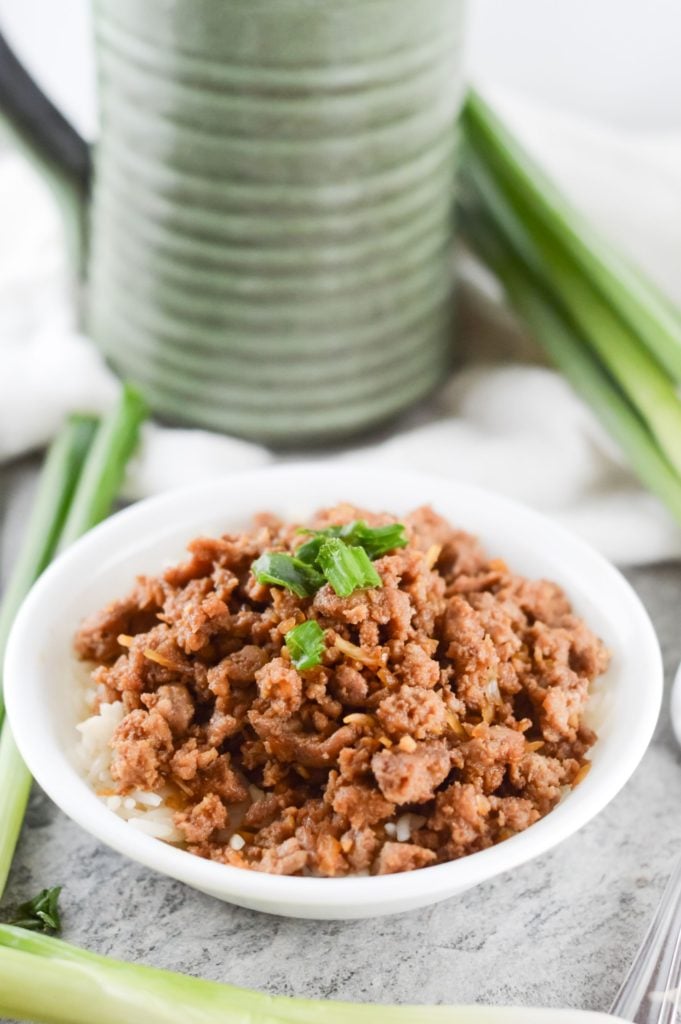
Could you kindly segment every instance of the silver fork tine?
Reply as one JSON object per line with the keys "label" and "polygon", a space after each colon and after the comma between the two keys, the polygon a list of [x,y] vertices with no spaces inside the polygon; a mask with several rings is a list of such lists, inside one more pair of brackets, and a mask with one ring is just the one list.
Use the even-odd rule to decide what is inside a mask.
{"label": "silver fork tine", "polygon": [[610,1013],[624,1020],[645,1024],[679,1024],[678,1010],[681,1000],[679,988],[681,984],[681,857],[677,862],[666,886],[654,918],[610,1009]]}

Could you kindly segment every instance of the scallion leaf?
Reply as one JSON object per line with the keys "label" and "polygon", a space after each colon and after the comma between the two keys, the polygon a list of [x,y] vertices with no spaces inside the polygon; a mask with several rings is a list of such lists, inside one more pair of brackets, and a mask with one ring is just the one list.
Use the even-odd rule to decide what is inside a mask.
{"label": "scallion leaf", "polygon": [[343,528],[339,536],[352,546],[363,548],[371,560],[375,560],[390,551],[406,547],[408,543],[404,526],[399,523],[389,524],[379,527],[370,527],[361,519]]}
{"label": "scallion leaf", "polygon": [[257,581],[262,584],[280,586],[289,590],[301,598],[311,596],[325,583],[324,578],[313,566],[298,558],[284,552],[265,552],[252,565],[252,571]]}
{"label": "scallion leaf", "polygon": [[390,524],[380,527],[371,527],[363,520],[356,520],[344,525],[334,525],[319,531],[302,528],[297,532],[313,534],[309,540],[302,544],[293,555],[281,552],[265,552],[251,567],[258,582],[285,587],[300,597],[310,596],[328,581],[339,596],[348,596],[357,588],[382,585],[380,577],[371,565],[371,561],[392,550],[406,546],[408,542],[403,524]]}
{"label": "scallion leaf", "polygon": [[378,527],[371,527],[363,520],[355,520],[347,524],[333,526],[317,531],[300,531],[313,533],[315,535],[296,551],[296,557],[309,562],[315,562],[324,539],[331,538],[340,538],[353,547],[362,547],[372,561],[390,551],[404,547],[408,544],[404,526],[399,523],[389,524]]}
{"label": "scallion leaf", "polygon": [[350,546],[339,538],[327,538],[321,547],[316,561],[325,577],[337,595],[344,597],[348,596],[358,589],[369,587],[382,587],[382,581],[364,548]]}
{"label": "scallion leaf", "polygon": [[61,924],[58,903],[62,886],[56,886],[48,889],[44,889],[33,899],[22,904],[18,907],[15,916],[8,922],[12,925],[32,931],[55,935],[61,931]]}
{"label": "scallion leaf", "polygon": [[289,631],[285,637],[285,644],[290,654],[293,665],[300,670],[308,670],[320,664],[325,648],[325,641],[324,632],[316,620],[311,619],[300,624]]}
{"label": "scallion leaf", "polygon": [[[326,538],[321,531],[313,536],[296,550],[295,555],[296,558],[308,564],[313,565],[316,563],[320,549]],[[336,536],[336,534],[329,534],[325,536]]]}

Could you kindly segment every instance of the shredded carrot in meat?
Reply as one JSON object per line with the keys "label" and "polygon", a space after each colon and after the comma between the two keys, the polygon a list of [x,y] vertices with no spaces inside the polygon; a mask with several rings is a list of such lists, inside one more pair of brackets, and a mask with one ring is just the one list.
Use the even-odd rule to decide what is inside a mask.
{"label": "shredded carrot in meat", "polygon": [[534,752],[540,750],[544,745],[544,741],[538,740],[539,741],[528,742],[526,745],[526,752]]}
{"label": "shredded carrot in meat", "polygon": [[117,642],[122,646],[128,648],[132,646],[134,639],[133,637],[125,634],[119,634],[117,638]]}
{"label": "shredded carrot in meat", "polygon": [[183,667],[174,662],[158,652],[150,648],[145,648],[143,651],[143,655],[149,660],[161,666],[174,671],[183,671]]}
{"label": "shredded carrot in meat", "polygon": [[425,554],[425,563],[428,569],[432,569],[436,563],[442,550],[442,546],[437,544],[432,544]]}
{"label": "shredded carrot in meat", "polygon": [[[174,783],[182,792],[188,796],[192,796],[193,794],[191,787],[187,786],[185,782],[176,777],[175,776]],[[166,801],[170,804],[170,800]]]}
{"label": "shredded carrot in meat", "polygon": [[356,661],[363,663],[370,667],[377,668],[382,664],[382,657],[380,651],[368,651],[346,640],[339,636],[336,636],[334,643],[335,648],[348,657]]}
{"label": "shredded carrot in meat", "polygon": [[581,767],[577,773],[573,781],[572,786],[574,788],[580,784],[586,777],[591,769],[592,763],[587,761]]}
{"label": "shredded carrot in meat", "polygon": [[411,735],[403,735],[400,740],[398,746],[401,751],[410,753],[416,750],[417,744]]}
{"label": "shredded carrot in meat", "polygon": [[453,711],[448,711],[446,714],[447,721],[455,734],[460,737],[464,737],[466,735],[466,731],[458,716]]}
{"label": "shredded carrot in meat", "polygon": [[352,713],[346,716],[342,720],[344,724],[360,724],[369,727],[373,727],[376,721],[371,715],[365,713],[357,712],[356,713]]}
{"label": "shredded carrot in meat", "polygon": [[508,567],[505,561],[499,558],[496,558],[489,561],[488,566],[490,570],[502,573],[508,573]]}
{"label": "shredded carrot in meat", "polygon": [[387,736],[383,735],[378,735],[377,739],[380,744],[387,748],[393,747],[393,742]]}
{"label": "shredded carrot in meat", "polygon": [[485,738],[488,733],[488,724],[482,719],[481,721],[475,724],[468,723],[464,723],[464,728],[468,731],[470,736],[474,738]]}

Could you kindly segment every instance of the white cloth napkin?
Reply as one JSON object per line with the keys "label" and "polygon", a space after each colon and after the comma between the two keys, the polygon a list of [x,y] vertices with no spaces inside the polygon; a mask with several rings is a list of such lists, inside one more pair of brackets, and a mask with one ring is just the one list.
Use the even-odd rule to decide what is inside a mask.
{"label": "white cloth napkin", "polygon": [[[543,364],[541,353],[500,305],[492,282],[467,265],[460,340],[467,362],[424,410],[407,416],[394,436],[334,456],[418,469],[486,485],[528,502],[562,521],[622,565],[681,555],[681,531],[659,503],[636,483],[614,445],[560,375]],[[35,171],[9,150],[0,157],[0,461],[39,447],[52,437],[66,412],[75,408],[102,411],[112,402],[117,382],[91,345],[74,331],[59,217]],[[681,304],[681,137],[618,133],[487,90],[503,114],[576,205],[657,281],[673,300]],[[182,483],[269,462],[274,456],[260,446],[203,431],[175,430],[148,424],[125,486],[128,497],[139,498]]]}

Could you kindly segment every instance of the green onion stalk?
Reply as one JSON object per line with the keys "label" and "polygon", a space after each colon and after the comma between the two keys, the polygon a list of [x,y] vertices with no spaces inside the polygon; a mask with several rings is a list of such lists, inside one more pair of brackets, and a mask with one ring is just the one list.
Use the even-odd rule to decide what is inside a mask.
{"label": "green onion stalk", "polygon": [[[616,380],[630,401],[646,422],[658,445],[681,475],[681,403],[676,391],[676,383],[648,345],[648,338],[637,333],[611,295],[605,296],[575,258],[562,233],[540,208],[533,207],[509,188],[505,170],[499,170],[478,141],[477,126],[467,132],[468,149],[465,161],[464,186],[470,187],[523,261],[546,286],[602,364]],[[622,283],[620,292],[625,295],[625,287]]]}
{"label": "green onion stalk", "polygon": [[60,940],[0,924],[0,1014],[53,1024],[222,1024],[384,1024],[527,1024],[529,1019],[547,1024],[551,1017],[542,1011],[536,1018],[532,1011],[477,1007],[419,1006],[396,1006],[364,1004],[275,996],[134,964],[128,964],[79,949]]}
{"label": "green onion stalk", "polygon": [[558,244],[582,278],[615,310],[630,330],[657,358],[672,379],[681,384],[681,320],[679,313],[646,277],[613,249],[567,201],[552,181],[532,159],[519,142],[477,91],[471,89],[462,112],[466,143],[479,154],[482,163],[529,226],[536,227]]}
{"label": "green onion stalk", "polygon": [[540,281],[536,279],[509,242],[482,209],[469,201],[461,215],[463,231],[480,257],[495,274],[503,286],[511,304],[543,346],[578,394],[589,404],[604,427],[619,445],[641,482],[660,498],[677,520],[681,523],[681,482],[673,467],[659,449],[646,425],[613,379],[599,363],[579,333],[567,319]]}
{"label": "green onion stalk", "polygon": [[681,404],[675,388],[681,366],[681,321],[644,277],[627,266],[585,225],[477,94],[472,91],[463,113],[466,136],[460,215],[463,234],[470,247],[499,278],[512,306],[618,443],[641,480],[664,501],[673,515],[681,522]]}
{"label": "green onion stalk", "polygon": [[[51,446],[45,461],[24,541],[3,597],[0,613],[0,666],[2,661],[11,624],[23,598],[36,578],[45,568],[54,554],[88,449],[96,429],[96,420],[90,417],[72,416]],[[7,723],[3,723],[4,709],[0,671],[0,824],[0,897],[4,889],[18,834],[20,830],[31,785],[31,778],[22,761]]]}
{"label": "green onion stalk", "polygon": [[[25,593],[50,560],[56,549],[75,539],[107,514],[118,493],[128,459],[136,445],[140,425],[145,415],[144,406],[138,394],[125,385],[118,403],[97,427],[93,419],[77,416],[71,418],[51,447],[42,473],[33,513],[19,558],[2,604],[0,641],[0,660],[4,655],[4,649],[11,621]],[[8,723],[4,721],[0,738],[0,898],[4,891],[14,851],[23,820],[30,790],[31,777],[18,751]]]}
{"label": "green onion stalk", "polygon": [[[51,446],[45,461],[33,505],[33,510],[26,529],[24,541],[5,590],[0,608],[0,665],[12,623],[20,604],[32,584],[51,560],[57,546],[85,458],[98,424],[94,417],[74,415],[68,421]],[[0,723],[4,715],[4,704],[0,682]]]}
{"label": "green onion stalk", "polygon": [[127,464],[138,444],[140,428],[147,414],[146,404],[135,388],[125,382],[119,400],[108,415],[103,419],[94,437],[88,457],[84,464],[79,482],[59,542],[59,547],[64,548],[108,516],[119,492]]}

